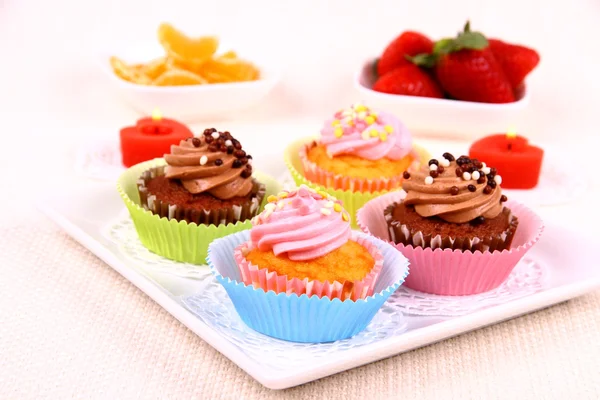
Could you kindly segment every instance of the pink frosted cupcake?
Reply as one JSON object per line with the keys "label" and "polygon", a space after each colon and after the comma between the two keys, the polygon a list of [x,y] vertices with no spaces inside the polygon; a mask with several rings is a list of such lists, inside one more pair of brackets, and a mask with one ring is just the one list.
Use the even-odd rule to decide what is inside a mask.
{"label": "pink frosted cupcake", "polygon": [[413,149],[411,134],[398,118],[386,112],[377,112],[363,105],[357,104],[348,109],[337,111],[331,119],[326,120],[319,139],[301,148],[300,155],[305,179],[328,188],[361,192],[377,192],[393,190],[399,187],[403,178],[401,174],[420,158]]}
{"label": "pink frosted cupcake", "polygon": [[351,232],[349,215],[337,200],[326,193],[301,186],[297,191],[283,192],[276,196],[270,196],[263,212],[254,218],[250,235],[251,241],[236,248],[234,255],[244,283],[255,287],[282,293],[323,297],[354,300],[363,299],[372,294],[383,264],[383,256],[374,244],[365,238]]}

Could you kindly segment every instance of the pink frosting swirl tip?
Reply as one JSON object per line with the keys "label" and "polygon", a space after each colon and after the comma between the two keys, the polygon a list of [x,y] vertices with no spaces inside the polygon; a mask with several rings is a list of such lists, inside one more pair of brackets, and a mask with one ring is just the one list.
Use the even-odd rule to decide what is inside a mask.
{"label": "pink frosting swirl tip", "polygon": [[351,231],[349,214],[343,208],[338,200],[324,192],[315,190],[303,185],[296,190],[288,192],[284,191],[275,196],[270,196],[263,212],[254,218],[250,236],[252,243],[261,251],[273,251],[275,255],[287,254],[290,260],[308,260],[320,257],[339,248],[349,240]]}
{"label": "pink frosting swirl tip", "polygon": [[364,159],[375,160],[386,157],[392,160],[398,160],[409,154],[412,149],[412,141],[411,134],[399,119],[388,113],[375,111],[361,104],[356,104],[350,108],[336,112],[333,119],[327,119],[321,131],[321,143],[324,144],[330,157],[343,154],[355,155]]}

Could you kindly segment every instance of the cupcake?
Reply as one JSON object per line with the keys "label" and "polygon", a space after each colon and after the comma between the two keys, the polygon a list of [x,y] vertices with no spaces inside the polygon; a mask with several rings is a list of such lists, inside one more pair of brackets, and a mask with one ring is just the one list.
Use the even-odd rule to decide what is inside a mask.
{"label": "cupcake", "polygon": [[[208,260],[219,281],[223,283],[243,320],[256,330],[282,339],[300,341],[331,341],[351,336],[364,328],[387,298],[402,282],[408,272],[406,259],[390,246],[372,237],[351,231],[349,215],[337,200],[326,193],[301,186],[298,190],[280,193],[276,196],[270,196],[263,212],[253,219],[253,225],[249,232],[244,232],[215,241],[210,248]],[[354,316],[350,311],[354,309],[362,311]],[[283,312],[291,315],[277,315]]]}
{"label": "cupcake", "polygon": [[444,153],[443,158],[430,160],[428,165],[413,173],[407,172],[402,186],[407,195],[402,202],[391,204],[383,213],[388,224],[391,242],[418,247],[424,247],[471,251],[500,251],[509,249],[518,225],[518,219],[504,204],[507,200],[500,187],[502,180],[494,168],[487,167],[485,163],[463,156],[456,159],[449,153]]}
{"label": "cupcake", "polygon": [[332,119],[326,120],[319,139],[301,148],[300,153],[305,177],[312,182],[335,189],[372,192],[387,191],[400,187],[402,174],[418,157],[413,151],[411,134],[401,121],[392,115],[384,112],[376,112],[363,105],[355,105],[349,109],[337,111]]}
{"label": "cupcake", "polygon": [[388,113],[375,111],[363,105],[357,104],[346,110],[341,110],[334,114],[333,118],[326,120],[318,138],[290,146],[287,151],[286,160],[293,177],[297,184],[307,184],[312,187],[324,190],[340,199],[353,217],[355,211],[367,201],[382,193],[400,188],[404,171],[414,169],[429,158],[427,154],[413,145],[411,134],[399,119]]}
{"label": "cupcake", "polygon": [[163,155],[167,165],[163,167],[152,168],[142,174],[138,184],[138,190],[143,207],[160,216],[190,223],[219,225],[248,220],[256,215],[265,193],[265,186],[252,177],[252,157],[244,151],[241,144],[227,132],[218,132],[215,128],[204,130],[203,137],[195,137],[180,141],[179,145],[171,145],[171,153]]}
{"label": "cupcake", "polygon": [[279,184],[264,174],[257,179],[251,165],[252,157],[245,152],[239,142],[228,132],[219,132],[214,128],[206,129],[201,137],[195,137],[180,141],[179,145],[172,145],[170,154],[165,154],[164,158],[141,163],[130,168],[119,178],[118,189],[132,218],[141,243],[153,252],[172,260],[196,264],[204,264],[209,243],[214,239],[251,227],[250,220],[259,212],[267,192],[276,193],[281,188]]}
{"label": "cupcake", "polygon": [[411,273],[406,282],[407,287],[424,292],[441,295],[469,295],[492,290],[502,284],[525,254],[539,239],[543,231],[543,224],[539,217],[523,205],[510,201],[503,194],[500,186],[502,179],[494,169],[477,160],[462,156],[456,159],[450,153],[445,153],[442,158],[430,160],[428,164],[417,171],[404,174],[403,192],[393,192],[369,201],[357,214],[358,224],[363,231],[389,241],[408,258],[411,264]]}

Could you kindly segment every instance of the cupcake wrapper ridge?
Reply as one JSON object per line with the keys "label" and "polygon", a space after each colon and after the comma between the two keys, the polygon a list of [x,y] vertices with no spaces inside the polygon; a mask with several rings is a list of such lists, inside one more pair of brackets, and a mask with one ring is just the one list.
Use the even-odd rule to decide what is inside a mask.
{"label": "cupcake wrapper ridge", "polygon": [[234,223],[251,219],[256,215],[265,196],[265,185],[259,182],[255,179],[252,179],[253,185],[252,191],[253,197],[243,204],[225,208],[209,210],[201,210],[191,209],[163,202],[148,191],[147,186],[148,181],[155,177],[164,175],[164,166],[150,169],[144,172],[141,177],[137,182],[140,201],[144,209],[149,210],[161,217],[198,224],[215,225]]}
{"label": "cupcake wrapper ridge", "polygon": [[347,281],[341,282],[335,281],[331,283],[327,281],[323,282],[316,280],[294,278],[290,279],[285,275],[280,275],[274,271],[270,271],[266,268],[260,268],[248,261],[245,256],[252,246],[250,242],[246,242],[235,249],[234,255],[240,270],[243,282],[247,285],[251,285],[255,288],[261,288],[266,292],[271,290],[277,293],[282,293],[312,296],[334,298],[342,300],[354,300],[363,299],[373,294],[374,288],[383,266],[383,256],[377,247],[368,240],[353,233],[351,239],[367,249],[376,262],[370,272],[361,281]]}
{"label": "cupcake wrapper ridge", "polygon": [[469,251],[501,251],[505,249],[510,249],[511,244],[518,226],[518,220],[507,207],[502,211],[508,214],[509,224],[508,229],[501,234],[496,236],[468,238],[466,237],[443,237],[439,235],[434,236],[430,234],[425,234],[420,231],[410,229],[407,225],[393,219],[392,213],[394,209],[401,202],[395,202],[384,209],[384,217],[388,226],[389,238],[393,243],[409,246],[437,249],[435,248]]}
{"label": "cupcake wrapper ridge", "polygon": [[523,205],[510,200],[505,205],[518,219],[518,227],[512,239],[512,248],[500,251],[467,251],[437,248],[433,249],[393,243],[390,239],[390,233],[383,211],[392,203],[402,201],[405,196],[405,192],[392,192],[371,201],[358,211],[357,218],[358,224],[363,232],[373,235],[386,241],[397,248],[411,262],[411,273],[404,284],[409,288],[423,292],[440,295],[471,295],[495,289],[506,280],[514,268],[541,236],[544,228],[543,222],[535,213]]}
{"label": "cupcake wrapper ridge", "polygon": [[[168,219],[169,215],[162,216],[143,208],[138,189],[140,178],[145,171],[166,165],[164,159],[155,159],[130,167],[118,178],[117,189],[131,217],[140,240],[143,245],[154,253],[172,260],[200,265],[205,264],[209,243],[216,239],[251,227],[250,220],[239,222],[216,225],[212,224],[208,225]],[[275,194],[281,190],[280,184],[272,178],[255,170],[254,176],[261,182],[265,183],[266,191],[264,197],[271,194]],[[265,198],[259,209],[264,205]]]}
{"label": "cupcake wrapper ridge", "polygon": [[[285,151],[285,161],[288,168],[296,185],[299,186],[303,184],[315,189],[324,191],[342,201],[344,207],[351,216],[351,223],[353,228],[358,228],[356,217],[356,212],[365,204],[369,201],[385,193],[385,191],[381,192],[365,192],[337,189],[315,183],[305,177],[303,173],[303,166],[300,157],[300,150],[305,146],[313,142],[315,138],[303,138],[289,145]],[[414,145],[414,150],[418,155],[417,159],[422,163],[427,163],[431,157],[429,153],[421,147]]]}
{"label": "cupcake wrapper ridge", "polygon": [[250,240],[249,231],[243,231],[215,240],[209,247],[207,262],[212,272],[225,289],[242,321],[251,328],[266,335],[288,341],[311,343],[322,343],[345,339],[354,336],[365,328],[385,302],[403,282],[408,274],[408,261],[394,248],[385,242],[361,233],[356,233],[357,237],[377,247],[383,256],[383,266],[374,287],[374,293],[364,299],[342,301],[338,298],[319,297],[315,295],[278,293],[249,285],[243,283],[240,269],[237,264],[234,250]]}

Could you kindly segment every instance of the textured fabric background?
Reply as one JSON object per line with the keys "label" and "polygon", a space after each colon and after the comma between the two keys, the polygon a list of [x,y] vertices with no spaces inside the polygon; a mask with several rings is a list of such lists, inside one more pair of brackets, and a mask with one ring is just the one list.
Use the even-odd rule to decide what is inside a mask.
{"label": "textured fabric background", "polygon": [[44,218],[36,215],[36,229],[14,226],[0,229],[0,398],[13,399],[112,398],[300,399],[309,398],[380,398],[401,397],[407,399],[600,399],[600,291],[529,315],[298,387],[282,391],[272,391],[263,387],[181,324],[130,283]]}

